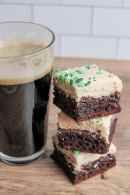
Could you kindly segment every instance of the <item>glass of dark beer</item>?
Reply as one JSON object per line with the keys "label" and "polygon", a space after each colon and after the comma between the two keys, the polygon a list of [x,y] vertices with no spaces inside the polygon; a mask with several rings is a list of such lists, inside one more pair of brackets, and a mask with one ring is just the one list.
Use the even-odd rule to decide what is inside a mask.
{"label": "glass of dark beer", "polygon": [[40,156],[45,153],[47,137],[48,110],[49,92],[51,83],[51,79],[53,59],[53,45],[55,38],[54,33],[48,28],[44,26],[37,24],[26,22],[5,22],[0,24],[0,92],[0,160],[10,163],[24,163],[32,161]]}

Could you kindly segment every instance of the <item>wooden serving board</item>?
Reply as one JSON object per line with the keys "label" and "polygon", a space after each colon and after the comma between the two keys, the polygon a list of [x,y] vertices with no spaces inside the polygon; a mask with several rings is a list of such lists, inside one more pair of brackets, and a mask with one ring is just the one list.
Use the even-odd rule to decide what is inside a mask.
{"label": "wooden serving board", "polygon": [[[73,66],[81,65],[89,63],[96,63],[109,70],[115,73],[121,77],[124,83],[124,88],[121,103],[123,110],[119,116],[118,125],[117,124],[116,134],[114,138],[114,142],[118,148],[117,155],[117,159],[118,163],[116,167],[107,172],[106,177],[104,180],[97,176],[82,183],[75,186],[70,183],[68,179],[60,168],[49,157],[45,159],[43,157],[27,165],[17,166],[10,166],[0,162],[0,195],[16,195],[14,194],[21,195],[98,195],[130,195],[130,61],[99,60],[91,59],[65,59],[61,58],[55,60],[55,65],[63,68]],[[49,151],[52,151],[51,137],[56,133],[56,116],[57,110],[55,106],[50,103],[50,111],[48,141],[48,145]]]}

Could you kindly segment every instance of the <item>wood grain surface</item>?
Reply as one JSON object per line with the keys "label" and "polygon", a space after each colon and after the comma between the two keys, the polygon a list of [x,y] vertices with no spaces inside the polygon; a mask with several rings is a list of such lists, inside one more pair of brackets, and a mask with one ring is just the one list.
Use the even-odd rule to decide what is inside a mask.
{"label": "wood grain surface", "polygon": [[[39,195],[98,195],[96,194],[105,195],[130,195],[130,61],[99,60],[93,59],[61,59],[56,59],[54,65],[63,68],[86,64],[89,63],[96,63],[105,68],[115,73],[121,77],[124,84],[124,88],[121,101],[122,109],[123,109],[119,117],[116,133],[114,138],[114,142],[117,146],[118,149],[117,154],[117,166],[106,173],[105,179],[101,179],[99,175],[82,183],[75,186],[71,184],[60,168],[48,157],[45,158],[43,157],[31,163],[26,165],[16,166],[10,166],[0,162],[0,195]],[[58,109],[51,103],[50,104],[49,130],[48,137],[48,154],[52,151],[51,137],[55,134],[56,130],[56,114]]]}

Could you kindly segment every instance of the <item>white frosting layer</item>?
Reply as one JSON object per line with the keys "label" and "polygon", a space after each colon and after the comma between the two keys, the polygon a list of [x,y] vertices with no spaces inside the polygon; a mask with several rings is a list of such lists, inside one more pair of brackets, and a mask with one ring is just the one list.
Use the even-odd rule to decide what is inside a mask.
{"label": "white frosting layer", "polygon": [[111,115],[103,117],[100,117],[84,121],[80,121],[78,122],[73,119],[64,113],[62,112],[61,111],[58,115],[58,126],[62,129],[72,129],[83,130],[87,130],[91,132],[93,132],[100,131],[100,132],[102,136],[102,138],[103,136],[108,143],[108,139],[110,132],[111,122],[113,117],[115,116]]}
{"label": "white frosting layer", "polygon": [[95,161],[97,160],[101,157],[105,156],[110,153],[111,154],[115,154],[116,152],[116,148],[114,144],[111,144],[109,150],[109,152],[105,154],[101,155],[101,154],[84,153],[82,153],[78,154],[78,155],[74,153],[75,161],[76,159],[75,170],[81,171],[79,170],[81,170],[81,166],[84,165],[89,164],[87,163]]}
{"label": "white frosting layer", "polygon": [[[54,78],[56,86],[62,90],[67,94],[79,101],[81,97],[93,97],[97,98],[103,96],[108,96],[115,93],[115,92],[119,92],[119,94],[122,90],[122,82],[119,77],[100,68],[96,65],[87,65],[89,66],[84,66],[76,68],[70,69],[63,71],[59,71],[59,72],[55,74]],[[66,74],[70,75],[71,76],[66,76]],[[82,73],[78,73],[78,71],[80,72]]]}

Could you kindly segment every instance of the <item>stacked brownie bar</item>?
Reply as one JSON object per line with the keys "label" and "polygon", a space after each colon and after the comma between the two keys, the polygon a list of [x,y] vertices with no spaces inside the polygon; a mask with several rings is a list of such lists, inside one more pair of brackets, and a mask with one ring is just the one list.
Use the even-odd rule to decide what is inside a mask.
{"label": "stacked brownie bar", "polygon": [[121,93],[122,89],[122,81],[115,75],[102,69],[96,65],[87,65],[83,66],[74,68],[55,72],[54,77],[54,104],[62,110],[58,115],[58,122],[57,120],[58,132],[53,138],[54,151],[52,155],[53,159],[62,167],[73,183],[78,183],[82,181],[95,175],[103,173],[112,167],[115,166],[116,162],[115,156],[116,148],[112,143],[112,141],[115,130],[117,120],[116,113],[119,113],[121,110],[119,103]]}

